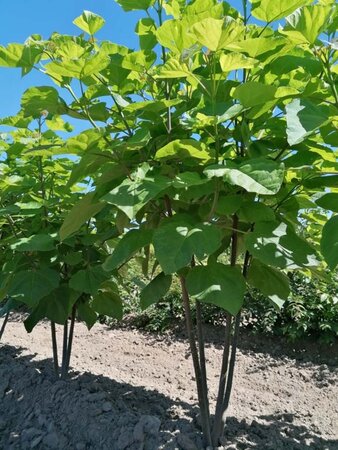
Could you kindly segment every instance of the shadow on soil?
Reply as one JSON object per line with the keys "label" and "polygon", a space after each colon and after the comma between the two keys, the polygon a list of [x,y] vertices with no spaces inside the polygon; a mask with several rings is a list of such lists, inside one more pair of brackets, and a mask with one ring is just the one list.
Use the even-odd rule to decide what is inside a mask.
{"label": "shadow on soil", "polygon": [[[51,360],[35,360],[35,355],[21,355],[24,349],[0,344],[0,448],[5,450],[18,449],[59,449],[132,450],[141,448],[153,450],[164,449],[194,448],[178,446],[177,435],[181,432],[195,442],[198,448],[202,448],[200,435],[195,422],[197,408],[191,404],[183,402],[178,398],[172,399],[154,390],[149,390],[145,387],[118,382],[106,377],[89,373],[72,372],[68,381],[55,380]],[[235,417],[228,417],[224,443],[226,449],[257,450],[303,450],[307,449],[338,450],[338,440],[326,440],[303,426],[295,426],[292,414],[259,416],[250,423],[244,420],[240,422]],[[151,417],[148,427],[140,428],[140,422],[146,423],[144,416]]]}
{"label": "shadow on soil", "polygon": [[260,416],[250,424],[244,421],[239,422],[236,418],[230,416],[227,420],[227,426],[225,431],[224,444],[227,448],[232,449],[231,444],[236,443],[237,447],[233,447],[239,450],[247,450],[251,449],[262,450],[303,450],[307,449],[316,450],[336,450],[338,447],[338,440],[330,440],[324,439],[318,434],[309,431],[306,427],[293,424],[293,414],[277,415]]}

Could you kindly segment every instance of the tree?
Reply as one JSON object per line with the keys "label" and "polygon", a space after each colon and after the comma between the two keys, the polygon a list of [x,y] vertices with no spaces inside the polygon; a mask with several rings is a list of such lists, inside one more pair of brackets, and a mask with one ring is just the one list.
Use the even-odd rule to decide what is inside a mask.
{"label": "tree", "polygon": [[[74,166],[70,179],[74,184],[89,178],[94,189],[93,202],[102,202],[112,215],[121,238],[117,242],[109,242],[110,254],[102,267],[118,280],[120,269],[137,254],[151,281],[140,296],[144,306],[157,302],[170,287],[172,276],[180,280],[190,346],[195,373],[205,444],[217,446],[222,433],[232,385],[242,302],[247,289],[257,288],[280,308],[290,290],[284,270],[298,270],[316,277],[325,277],[325,271],[338,265],[337,215],[338,180],[336,147],[338,106],[335,34],[338,18],[334,0],[313,1],[309,0],[252,1],[243,0],[243,14],[226,2],[211,0],[147,0],[141,1],[117,0],[125,11],[141,9],[146,13],[136,26],[141,48],[135,51],[107,41],[99,42],[94,35],[105,23],[101,17],[86,11],[73,22],[86,34],[76,37],[53,34],[47,41],[33,35],[25,45],[15,44],[0,49],[0,64],[22,68],[24,74],[35,67],[56,83],[57,89],[39,87],[24,93],[21,115],[41,114],[44,109],[57,118],[61,115],[89,121],[92,129],[68,139],[64,148],[82,158]],[[227,311],[223,358],[215,414],[210,415],[201,306],[203,302],[215,304]],[[67,227],[71,220],[67,217],[60,234],[62,242],[76,232],[81,223]],[[96,213],[86,202],[80,210],[88,219]],[[196,302],[197,322],[195,330],[191,315],[191,302]],[[62,89],[68,91],[73,100],[69,105],[61,96]],[[150,256],[156,259],[153,269],[147,270]],[[311,242],[304,238],[305,230],[312,235]]]}

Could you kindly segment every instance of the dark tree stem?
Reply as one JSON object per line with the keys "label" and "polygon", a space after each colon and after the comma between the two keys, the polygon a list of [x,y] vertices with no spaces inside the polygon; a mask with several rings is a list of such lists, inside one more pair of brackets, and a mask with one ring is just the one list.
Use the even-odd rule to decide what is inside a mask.
{"label": "dark tree stem", "polygon": [[73,340],[75,323],[76,313],[76,305],[74,305],[72,309],[72,313],[71,318],[69,336],[68,340],[67,353],[67,358],[66,362],[65,375],[67,375],[69,370],[70,361],[72,349]]}
{"label": "dark tree stem", "polygon": [[61,379],[65,379],[66,377],[66,366],[68,351],[68,319],[67,319],[64,325],[63,336],[63,344],[62,359],[61,378]]}
{"label": "dark tree stem", "polygon": [[203,379],[196,342],[191,313],[189,295],[186,286],[185,278],[182,276],[179,277],[181,285],[183,304],[185,313],[186,325],[194,369],[196,381],[201,416],[202,430],[207,446],[211,446],[211,433],[208,406],[208,400],[205,395],[207,392],[206,388],[203,384]]}
{"label": "dark tree stem", "polygon": [[0,334],[0,342],[1,340],[3,335],[7,324],[9,319],[10,311],[8,311],[5,316],[3,323],[1,327]]}
{"label": "dark tree stem", "polygon": [[53,357],[53,361],[55,374],[58,379],[59,376],[59,370],[58,355],[57,346],[56,333],[55,322],[51,321],[51,333],[52,341]]}
{"label": "dark tree stem", "polygon": [[201,368],[202,386],[204,390],[203,395],[207,405],[207,410],[208,420],[210,424],[210,412],[208,394],[208,386],[206,365],[205,348],[205,342],[202,317],[201,304],[199,301],[196,301],[196,324],[199,355],[200,367]]}
{"label": "dark tree stem", "polygon": [[212,433],[213,445],[216,446],[218,445],[219,438],[221,434],[224,427],[223,416],[223,402],[227,379],[227,374],[229,362],[230,348],[231,338],[232,322],[232,318],[231,314],[227,313],[226,318],[225,340],[222,361],[222,365],[220,374],[218,392],[215,413],[215,415]]}

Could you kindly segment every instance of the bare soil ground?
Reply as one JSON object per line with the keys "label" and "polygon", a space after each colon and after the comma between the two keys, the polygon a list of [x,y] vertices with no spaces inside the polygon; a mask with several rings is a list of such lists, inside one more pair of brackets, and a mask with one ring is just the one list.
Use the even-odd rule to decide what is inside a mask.
{"label": "bare soil ground", "polygon": [[[203,448],[199,427],[199,420],[192,365],[184,333],[160,335],[147,334],[128,329],[113,329],[97,324],[90,332],[81,324],[76,325],[71,374],[69,381],[55,381],[52,370],[50,332],[48,324],[41,324],[28,336],[21,322],[11,320],[0,343],[0,449],[121,450],[142,450],[171,449],[194,450]],[[338,450],[338,347],[320,347],[314,342],[296,348],[277,339],[258,338],[244,333],[239,346],[234,387],[222,449],[291,450]],[[209,367],[208,374],[210,392],[216,392],[221,351],[221,329],[208,328],[207,358]]]}

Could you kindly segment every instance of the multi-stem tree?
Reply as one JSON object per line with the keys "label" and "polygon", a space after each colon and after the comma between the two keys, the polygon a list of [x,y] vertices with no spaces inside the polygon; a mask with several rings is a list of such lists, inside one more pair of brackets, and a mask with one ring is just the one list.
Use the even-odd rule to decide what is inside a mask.
{"label": "multi-stem tree", "polygon": [[[24,74],[35,67],[56,83],[57,89],[42,87],[26,92],[24,102],[33,108],[88,121],[92,129],[68,139],[65,148],[82,158],[71,174],[71,184],[91,178],[96,191],[81,207],[81,217],[87,220],[94,215],[97,202],[108,205],[122,239],[110,243],[111,254],[102,266],[117,278],[122,267],[136,254],[140,255],[145,273],[151,256],[157,260],[150,271],[151,281],[141,294],[141,303],[146,306],[159,300],[170,288],[172,277],[179,277],[201,413],[201,422],[206,445],[217,445],[223,432],[225,416],[231,393],[241,308],[245,292],[254,286],[279,307],[290,293],[285,271],[298,270],[321,277],[338,263],[338,217],[331,212],[337,212],[338,184],[336,147],[338,138],[337,49],[335,34],[338,21],[335,0],[257,0],[250,3],[244,0],[241,12],[225,1],[209,0],[117,0],[124,10],[143,10],[145,15],[136,26],[141,48],[137,51],[106,41],[99,42],[94,35],[105,23],[101,17],[86,11],[73,22],[86,34],[76,37],[53,34],[48,41],[33,35],[24,45],[14,44],[0,50],[0,65],[22,67]],[[215,415],[210,412],[201,305],[205,302],[214,304],[228,311]],[[71,228],[68,221],[59,232],[62,240],[69,238],[84,221],[78,220]],[[60,97],[65,89],[73,99],[69,105]],[[191,302],[196,302],[196,327],[191,316]],[[305,228],[313,237],[310,242],[304,239]]]}

